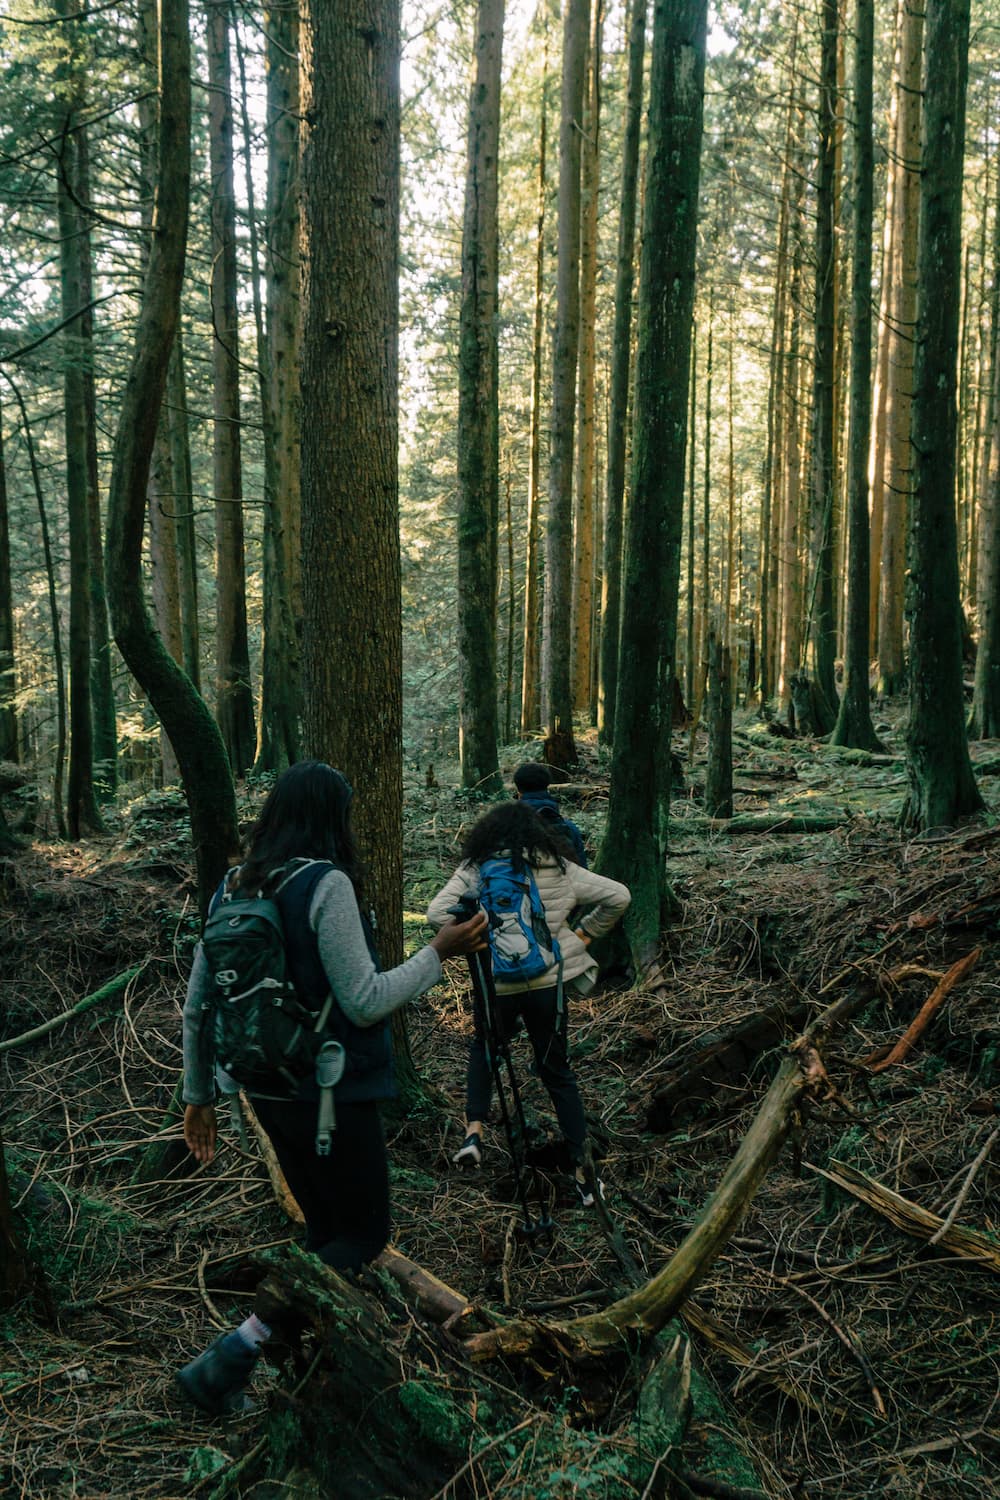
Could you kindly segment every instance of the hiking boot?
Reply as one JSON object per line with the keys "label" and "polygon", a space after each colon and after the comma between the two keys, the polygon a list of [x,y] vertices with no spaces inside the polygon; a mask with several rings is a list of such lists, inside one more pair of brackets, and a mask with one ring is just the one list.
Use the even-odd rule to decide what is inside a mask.
{"label": "hiking boot", "polygon": [[464,1170],[472,1170],[480,1167],[482,1158],[482,1139],[478,1133],[473,1132],[467,1135],[460,1148],[452,1157],[453,1164]]}
{"label": "hiking boot", "polygon": [[176,1373],[176,1382],[185,1396],[203,1411],[213,1415],[238,1414],[250,1409],[251,1403],[245,1391],[259,1359],[259,1349],[251,1350],[239,1335],[233,1332],[219,1337],[202,1353]]}

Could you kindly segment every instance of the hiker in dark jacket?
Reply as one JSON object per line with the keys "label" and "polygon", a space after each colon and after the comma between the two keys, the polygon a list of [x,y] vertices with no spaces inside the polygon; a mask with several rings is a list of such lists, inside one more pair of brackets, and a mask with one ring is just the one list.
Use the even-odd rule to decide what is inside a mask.
{"label": "hiker in dark jacket", "polygon": [[[539,1077],[550,1096],[574,1166],[577,1191],[582,1207],[593,1206],[595,1185],[586,1180],[583,1165],[587,1121],[567,1052],[565,1022],[560,987],[568,994],[586,994],[595,984],[599,967],[588,951],[591,941],[609,931],[627,910],[631,898],[627,886],[577,865],[568,856],[568,848],[551,823],[540,819],[525,798],[494,807],[471,828],[464,842],[462,863],[430,904],[426,919],[439,930],[453,908],[465,897],[477,898],[481,889],[480,865],[493,856],[509,857],[514,870],[531,868],[549,933],[558,943],[562,960],[525,986],[496,983],[497,1025],[508,1039],[522,1020],[532,1045]],[[487,1025],[477,997],[473,1012],[474,1032],[468,1061],[465,1138],[452,1161],[463,1169],[479,1167],[483,1152],[483,1125],[489,1113],[494,1082],[487,1047]],[[572,913],[578,914],[575,928],[569,924]]]}
{"label": "hiker in dark jacket", "polygon": [[563,815],[556,801],[549,791],[551,775],[547,767],[539,762],[527,762],[520,765],[512,776],[518,799],[524,802],[569,843],[574,861],[584,869],[588,869],[588,860],[582,834],[578,826]]}
{"label": "hiker in dark jacket", "polygon": [[[442,959],[482,947],[486,916],[443,926],[430,943],[394,970],[379,972],[370,923],[363,914],[363,872],[349,823],[352,789],[342,774],[320,761],[296,763],[277,778],[251,835],[246,861],[226,878],[238,888],[270,893],[281,910],[287,963],[300,1003],[319,1013],[331,992],[337,1013],[332,1031],[344,1044],[347,1065],[334,1091],[336,1123],[328,1156],[316,1153],[318,1087],[308,1078],[294,1099],[253,1092],[252,1107],[270,1139],[285,1178],[306,1219],[305,1247],[338,1271],[357,1271],[385,1248],[390,1228],[388,1166],[377,1102],[395,1095],[388,1017],[440,980]],[[215,1092],[236,1093],[236,1084],[215,1066],[211,1020],[215,983],[201,944],[196,949],[183,1015],[185,1141],[199,1163],[210,1164],[216,1152]],[[221,1337],[177,1374],[183,1392],[201,1408],[216,1414],[244,1409],[243,1392],[270,1331],[259,1294],[257,1310],[235,1331]],[[226,880],[213,897],[212,910],[223,897]]]}

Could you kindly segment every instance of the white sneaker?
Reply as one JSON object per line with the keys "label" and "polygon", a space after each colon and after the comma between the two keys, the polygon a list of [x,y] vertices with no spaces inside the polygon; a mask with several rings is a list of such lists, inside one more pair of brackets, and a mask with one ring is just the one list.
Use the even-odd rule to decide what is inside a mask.
{"label": "white sneaker", "polygon": [[600,1179],[595,1179],[593,1185],[576,1177],[574,1179],[580,1207],[589,1208],[594,1206],[597,1196],[604,1200],[604,1185]]}
{"label": "white sneaker", "polygon": [[461,1147],[452,1157],[453,1164],[465,1170],[480,1168],[482,1157],[482,1139],[478,1133],[472,1132],[464,1140]]}

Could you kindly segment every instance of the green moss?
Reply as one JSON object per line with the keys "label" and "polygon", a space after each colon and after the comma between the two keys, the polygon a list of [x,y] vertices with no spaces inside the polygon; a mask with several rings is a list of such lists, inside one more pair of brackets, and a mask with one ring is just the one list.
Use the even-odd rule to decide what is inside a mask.
{"label": "green moss", "polygon": [[411,1380],[399,1386],[398,1395],[401,1406],[415,1425],[421,1440],[432,1444],[449,1454],[458,1454],[464,1451],[467,1437],[467,1421],[463,1413],[459,1412],[452,1397],[444,1391],[430,1383]]}
{"label": "green moss", "polygon": [[59,1194],[27,1195],[21,1207],[25,1250],[39,1266],[45,1278],[57,1293],[77,1297],[92,1279],[106,1280],[110,1269],[123,1253],[130,1252],[142,1230],[141,1222],[133,1215],[117,1206],[71,1189],[62,1189]]}

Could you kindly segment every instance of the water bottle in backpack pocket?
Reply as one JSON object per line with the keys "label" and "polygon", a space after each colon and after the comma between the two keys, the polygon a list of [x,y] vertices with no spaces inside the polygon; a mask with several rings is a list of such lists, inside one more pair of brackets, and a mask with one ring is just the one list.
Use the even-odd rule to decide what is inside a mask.
{"label": "water bottle in backpack pocket", "polygon": [[529,866],[515,870],[511,859],[504,855],[484,860],[480,866],[480,902],[489,919],[488,938],[494,977],[499,984],[511,985],[532,983],[562,962],[559,943],[550,932],[534,876]]}

